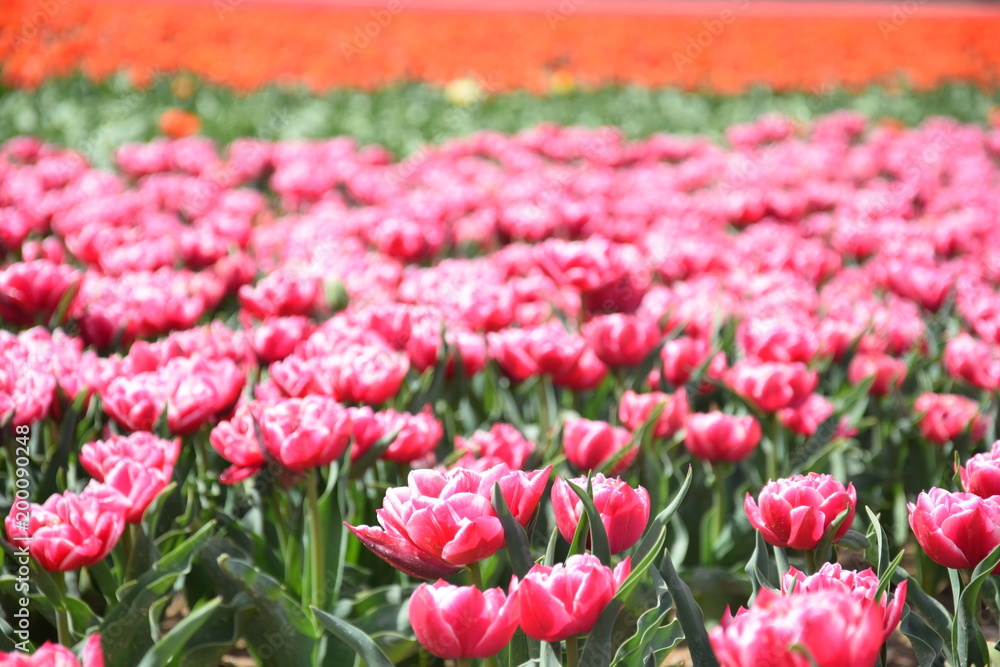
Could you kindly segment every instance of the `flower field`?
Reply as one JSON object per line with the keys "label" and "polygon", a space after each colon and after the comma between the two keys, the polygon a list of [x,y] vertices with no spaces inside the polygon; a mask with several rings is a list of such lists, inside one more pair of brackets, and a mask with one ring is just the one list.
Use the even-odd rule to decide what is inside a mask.
{"label": "flower field", "polygon": [[[1000,413],[1000,118],[998,14],[987,5],[925,5],[894,19],[886,5],[703,4],[590,0],[545,11],[527,4],[465,8],[428,0],[418,6],[226,0],[181,3],[15,1],[0,14],[0,271],[0,666],[71,667],[762,667],[972,667],[1000,662]],[[673,57],[716,16],[725,30],[680,68]],[[369,20],[382,26],[366,47],[352,41]]]}

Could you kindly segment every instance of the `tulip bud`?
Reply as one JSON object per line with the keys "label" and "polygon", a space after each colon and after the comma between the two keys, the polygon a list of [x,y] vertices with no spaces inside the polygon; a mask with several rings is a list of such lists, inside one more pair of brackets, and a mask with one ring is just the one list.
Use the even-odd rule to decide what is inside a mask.
{"label": "tulip bud", "polygon": [[[638,542],[648,523],[650,511],[649,493],[641,486],[633,488],[619,478],[610,479],[597,472],[592,478],[592,495],[594,504],[600,516],[609,540],[611,553],[616,554],[628,549]],[[552,503],[558,529],[567,542],[572,542],[583,514],[583,502],[562,478],[556,478],[551,493]],[[580,477],[571,481],[579,487],[586,489],[588,481],[586,477]]]}

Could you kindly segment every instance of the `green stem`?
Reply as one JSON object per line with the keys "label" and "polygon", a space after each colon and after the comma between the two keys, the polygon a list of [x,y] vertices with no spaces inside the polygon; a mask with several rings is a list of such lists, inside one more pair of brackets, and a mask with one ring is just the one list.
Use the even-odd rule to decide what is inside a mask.
{"label": "green stem", "polygon": [[287,527],[286,518],[283,513],[282,508],[282,500],[276,484],[272,483],[270,491],[275,517],[275,525],[279,541],[279,552],[284,553],[287,542]]}
{"label": "green stem", "polygon": [[474,562],[467,565],[468,578],[471,585],[481,590],[484,589],[480,566],[478,562]]}
{"label": "green stem", "polygon": [[472,663],[471,658],[458,658],[457,663],[458,667],[471,667]]}
{"label": "green stem", "polygon": [[777,435],[778,431],[781,427],[775,418],[772,416],[768,418],[768,432],[767,437],[762,444],[765,455],[765,470],[767,478],[765,482],[778,479],[777,467]]}
{"label": "green stem", "polygon": [[323,534],[319,512],[316,475],[320,474],[318,470],[309,471],[306,478],[309,520],[311,563],[311,585],[312,591],[311,602],[312,606],[319,607],[323,598],[321,588],[323,584],[324,554]]}
{"label": "green stem", "polygon": [[543,451],[548,446],[552,426],[550,416],[549,393],[549,385],[551,381],[547,374],[542,374],[539,378],[538,384],[539,392],[539,414],[540,436]]}
{"label": "green stem", "polygon": [[499,667],[498,660],[496,656],[492,656],[483,659],[483,667]]}
{"label": "green stem", "polygon": [[807,574],[811,575],[817,572],[816,561],[816,555],[815,550],[809,549],[804,551],[807,568]]}
{"label": "green stem", "polygon": [[719,542],[723,527],[726,508],[725,496],[726,486],[726,475],[728,468],[726,462],[721,462],[713,466],[713,483],[712,487],[713,495],[713,500],[711,528],[711,548],[710,552],[714,559],[715,549]]}
{"label": "green stem", "polygon": [[578,635],[573,635],[566,639],[567,659],[567,667],[578,667],[579,663],[579,656]]}
{"label": "green stem", "polygon": [[63,598],[55,608],[57,627],[57,637],[59,644],[68,647],[72,647],[73,641],[71,632],[69,614],[65,605],[66,591],[65,574],[62,572],[52,573],[52,576]]}
{"label": "green stem", "polygon": [[784,549],[776,546],[773,549],[775,558],[776,568],[778,572],[778,576],[781,577],[789,570],[787,559]]}

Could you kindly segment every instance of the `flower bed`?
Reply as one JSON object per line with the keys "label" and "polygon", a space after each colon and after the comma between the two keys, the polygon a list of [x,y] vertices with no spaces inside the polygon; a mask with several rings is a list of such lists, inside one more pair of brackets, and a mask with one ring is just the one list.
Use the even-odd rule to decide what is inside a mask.
{"label": "flower bed", "polygon": [[[241,638],[251,656],[264,665],[340,665],[360,652],[370,665],[407,664],[423,649],[441,658],[519,665],[536,655],[575,664],[645,664],[684,640],[698,664],[753,665],[778,652],[793,664],[872,665],[898,625],[922,660],[941,654],[955,665],[982,664],[989,654],[977,622],[982,607],[995,614],[1000,591],[988,574],[1000,561],[999,449],[994,448],[1000,368],[999,131],[937,118],[908,131],[843,111],[805,126],[776,115],[728,128],[725,144],[664,134],[628,142],[618,130],[542,126],[511,136],[489,131],[418,150],[403,161],[345,138],[314,142],[241,139],[220,150],[204,137],[121,145],[114,173],[93,168],[77,154],[30,138],[11,139],[0,150],[0,318],[0,411],[5,431],[5,570],[26,587],[0,590],[4,605],[22,605],[34,646],[48,638],[81,650],[84,665],[104,665],[215,664]],[[165,606],[176,597],[190,610],[179,623],[164,625]],[[950,584],[959,602],[952,613],[935,599]]]}
{"label": "flower bed", "polygon": [[779,89],[818,90],[840,84],[852,87],[903,81],[923,89],[958,79],[992,86],[1000,66],[1000,50],[994,37],[1000,28],[1000,11],[987,4],[858,3],[692,2],[565,0],[561,3],[476,3],[474,12],[432,2],[325,3],[309,2],[285,4],[220,0],[177,3],[155,2],[10,0],[0,10],[0,54],[5,82],[18,86],[36,86],[48,78],[80,70],[98,79],[124,69],[145,80],[151,72],[187,70],[244,91],[275,82],[303,84],[316,91],[344,85],[371,88],[412,80],[444,85],[460,77],[475,76],[491,91],[518,89],[545,91],[618,82],[734,92],[762,83]]}

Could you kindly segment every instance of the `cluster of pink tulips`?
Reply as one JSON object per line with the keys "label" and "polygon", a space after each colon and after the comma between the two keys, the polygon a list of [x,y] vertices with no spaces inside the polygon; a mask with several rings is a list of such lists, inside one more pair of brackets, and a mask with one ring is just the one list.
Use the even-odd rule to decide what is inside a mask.
{"label": "cluster of pink tulips", "polygon": [[[6,543],[30,553],[33,592],[24,605],[45,610],[31,630],[37,657],[0,657],[0,664],[75,664],[74,646],[86,667],[155,664],[160,639],[181,654],[223,617],[262,664],[339,664],[345,645],[383,666],[425,650],[439,658],[515,665],[532,659],[594,665],[654,664],[684,637],[697,665],[887,666],[886,641],[899,626],[922,652],[964,666],[990,659],[977,617],[1000,610],[1000,587],[987,577],[1000,566],[1000,450],[996,427],[1000,369],[1000,132],[938,118],[912,130],[870,125],[862,116],[836,112],[807,127],[776,116],[732,129],[729,144],[662,134],[630,142],[618,130],[541,127],[512,136],[486,131],[396,160],[384,150],[343,139],[311,142],[239,141],[222,150],[200,137],[120,146],[114,172],[93,168],[79,155],[23,136],[0,146],[0,425],[4,430]],[[174,595],[185,597],[188,615],[175,634],[154,621]],[[681,577],[695,571],[739,583],[693,593]],[[375,597],[408,611],[376,625]],[[916,565],[891,556],[916,541]],[[264,619],[284,619],[278,647]],[[955,596],[948,610],[936,598],[949,588]]]}

